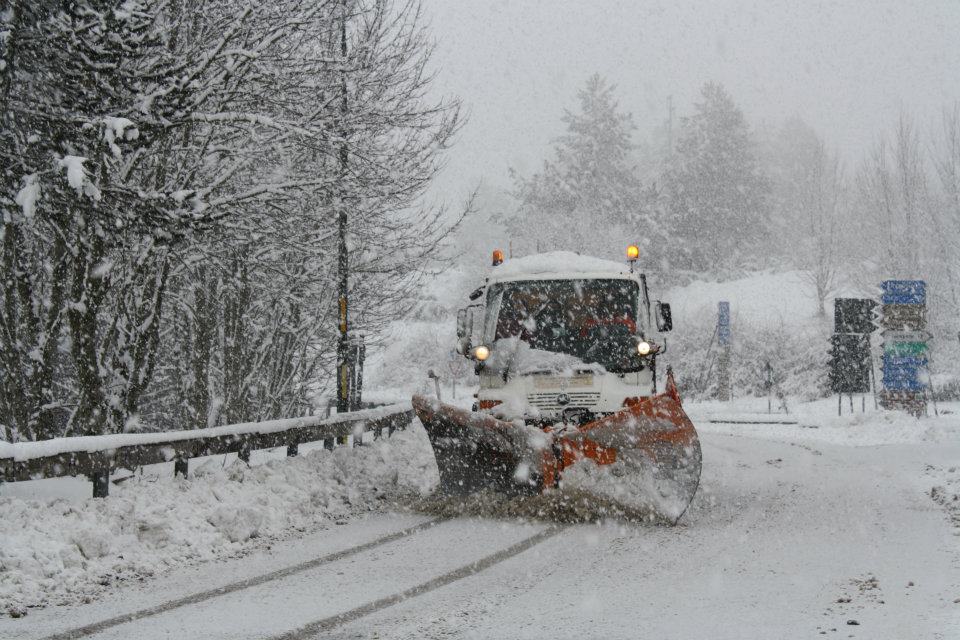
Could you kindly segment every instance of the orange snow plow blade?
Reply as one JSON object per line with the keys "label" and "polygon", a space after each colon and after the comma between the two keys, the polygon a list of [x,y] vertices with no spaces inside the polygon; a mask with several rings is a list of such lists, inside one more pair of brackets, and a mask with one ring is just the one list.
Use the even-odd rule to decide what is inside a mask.
{"label": "orange snow plow blade", "polygon": [[662,394],[627,402],[624,410],[579,426],[559,424],[542,430],[516,421],[509,422],[484,414],[467,411],[419,396],[414,396],[413,405],[429,436],[440,472],[440,491],[447,494],[464,495],[487,489],[510,494],[531,494],[552,490],[585,492],[622,506],[630,512],[653,512],[670,522],[676,522],[689,506],[698,488],[701,469],[701,452],[697,432],[682,407],[672,375],[668,375],[666,391]]}

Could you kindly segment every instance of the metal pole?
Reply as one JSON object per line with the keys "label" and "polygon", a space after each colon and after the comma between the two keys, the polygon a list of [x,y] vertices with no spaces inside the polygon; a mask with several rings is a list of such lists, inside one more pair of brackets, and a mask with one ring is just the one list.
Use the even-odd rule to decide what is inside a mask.
{"label": "metal pole", "polygon": [[109,494],[109,470],[108,469],[93,472],[90,476],[92,482],[93,490],[92,494],[94,498],[106,498]]}
{"label": "metal pole", "polygon": [[[348,111],[346,73],[347,44],[346,33],[346,0],[341,3],[341,22],[340,26],[342,66],[341,71],[341,110],[339,159],[340,163],[340,190],[338,220],[338,319],[339,338],[337,348],[337,413],[349,412],[349,379],[348,294],[347,210],[344,196],[346,175],[348,170],[349,156],[346,140],[347,134],[346,119]],[[346,443],[346,436],[340,442]]]}
{"label": "metal pole", "polygon": [[436,374],[433,369],[429,369],[427,374],[429,379],[433,379],[434,382],[436,395],[439,402],[442,402],[440,382],[440,378]]}
{"label": "metal pole", "polygon": [[772,414],[772,399],[771,397],[773,389],[773,374],[772,367],[769,361],[767,361],[764,367],[764,384],[766,391],[768,403],[768,414]]}
{"label": "metal pole", "polygon": [[357,347],[357,355],[355,363],[355,384],[353,401],[356,409],[362,409],[363,372],[365,357],[365,348],[364,337],[362,334],[357,337],[358,342]]}
{"label": "metal pole", "polygon": [[356,364],[358,357],[358,351],[356,341],[356,336],[351,335],[349,340],[348,361],[348,372],[349,376],[347,389],[348,389],[347,395],[349,404],[348,410],[352,412],[358,409],[356,401]]}
{"label": "metal pole", "polygon": [[732,393],[730,377],[730,305],[728,301],[719,301],[718,308],[717,335],[719,348],[718,359],[718,399],[722,401],[731,401]]}

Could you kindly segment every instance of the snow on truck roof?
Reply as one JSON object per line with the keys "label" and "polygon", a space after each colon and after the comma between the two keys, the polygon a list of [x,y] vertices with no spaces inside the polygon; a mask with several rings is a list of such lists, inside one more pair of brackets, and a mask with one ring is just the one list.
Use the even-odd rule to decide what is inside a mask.
{"label": "snow on truck roof", "polygon": [[572,278],[585,275],[592,277],[633,277],[627,264],[583,255],[567,251],[557,251],[509,259],[491,270],[489,281],[524,279],[540,276],[549,276],[555,278]]}

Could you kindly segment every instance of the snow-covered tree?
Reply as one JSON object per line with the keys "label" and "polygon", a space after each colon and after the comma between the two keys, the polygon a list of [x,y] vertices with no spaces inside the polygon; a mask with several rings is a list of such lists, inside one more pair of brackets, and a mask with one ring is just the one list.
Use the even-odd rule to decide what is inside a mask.
{"label": "snow-covered tree", "polygon": [[618,254],[625,239],[642,241],[647,246],[652,245],[660,230],[649,219],[650,205],[633,158],[634,145],[631,139],[635,127],[631,115],[621,111],[614,95],[615,88],[598,75],[593,75],[578,94],[579,108],[577,112],[565,111],[562,119],[567,132],[555,140],[552,159],[545,160],[540,171],[528,178],[512,172],[517,210],[507,221],[513,237],[527,247],[526,251],[565,249],[599,255]]}
{"label": "snow-covered tree", "polygon": [[674,153],[664,174],[663,185],[670,229],[674,241],[672,254],[674,267],[704,272],[733,267],[750,266],[758,248],[766,246],[768,230],[768,182],[759,167],[755,142],[743,114],[720,84],[711,82],[704,85],[693,115],[682,118]]}
{"label": "snow-covered tree", "polygon": [[146,401],[154,415],[175,415],[185,392],[190,426],[217,418],[219,406],[232,416],[274,414],[302,402],[329,349],[332,277],[336,213],[348,208],[357,299],[356,319],[381,318],[402,311],[403,294],[449,227],[442,211],[417,207],[417,199],[437,169],[440,153],[456,130],[458,103],[426,100],[430,77],[424,70],[431,49],[416,3],[395,4],[387,0],[241,2],[237,0],[208,0],[197,6],[177,0],[152,0],[52,2],[7,2],[3,12],[2,119],[3,299],[0,308],[0,411],[16,437],[39,438],[66,433],[99,433],[135,427]]}
{"label": "snow-covered tree", "polygon": [[[388,322],[405,313],[414,302],[413,292],[451,226],[446,210],[421,206],[418,200],[439,167],[442,152],[457,129],[459,102],[426,100],[432,77],[424,70],[433,50],[416,3],[352,1],[328,3],[326,18],[315,23],[304,45],[311,54],[303,64],[278,67],[292,76],[277,81],[290,92],[275,118],[287,117],[310,126],[318,136],[280,149],[270,166],[284,176],[323,176],[327,179],[294,198],[273,198],[244,212],[243,224],[220,225],[214,240],[206,239],[197,268],[186,271],[179,314],[169,331],[180,338],[164,369],[164,377],[188,387],[181,392],[196,405],[180,420],[191,425],[270,418],[308,410],[310,396],[323,390],[335,365],[337,217],[344,211],[348,216],[351,329],[373,336]],[[209,322],[222,327],[202,367],[190,341],[204,337]],[[220,300],[205,316],[193,302],[207,298]],[[156,410],[157,422],[169,412]],[[213,278],[197,270],[212,268]]]}
{"label": "snow-covered tree", "polygon": [[886,277],[914,277],[920,268],[919,263],[932,204],[927,163],[918,131],[908,117],[902,113],[892,140],[886,136],[882,137],[861,167],[857,176],[860,210],[864,227],[865,246],[869,247],[882,266],[879,271]]}
{"label": "snow-covered tree", "polygon": [[771,244],[782,252],[793,266],[801,271],[813,291],[820,317],[826,315],[826,300],[832,296],[839,282],[844,253],[843,235],[848,228],[844,223],[849,216],[845,208],[849,206],[843,175],[836,154],[829,151],[823,139],[801,119],[794,117],[784,123],[774,144],[768,165],[771,182]]}
{"label": "snow-covered tree", "polygon": [[941,201],[934,211],[935,239],[935,249],[939,264],[943,270],[945,284],[948,286],[947,296],[954,313],[960,312],[960,261],[956,260],[960,252],[960,103],[956,103],[943,111],[942,130],[936,137],[938,144],[934,144],[934,163],[939,180]]}

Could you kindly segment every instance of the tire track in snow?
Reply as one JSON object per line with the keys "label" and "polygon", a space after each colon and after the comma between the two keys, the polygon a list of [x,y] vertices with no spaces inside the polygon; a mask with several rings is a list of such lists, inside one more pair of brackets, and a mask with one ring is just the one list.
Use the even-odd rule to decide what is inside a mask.
{"label": "tire track in snow", "polygon": [[87,637],[117,626],[165,613],[175,609],[190,605],[280,579],[349,557],[380,546],[405,538],[428,529],[446,520],[446,518],[436,518],[401,530],[359,545],[309,560],[302,563],[212,589],[200,592],[161,604],[54,634],[40,640],[70,640]]}
{"label": "tire track in snow", "polygon": [[471,576],[521,553],[558,534],[566,529],[567,525],[555,525],[541,531],[507,548],[487,556],[477,561],[460,567],[428,581],[394,594],[360,606],[351,610],[310,623],[299,628],[270,638],[270,640],[303,640],[336,628],[410,599],[430,592],[452,583]]}

